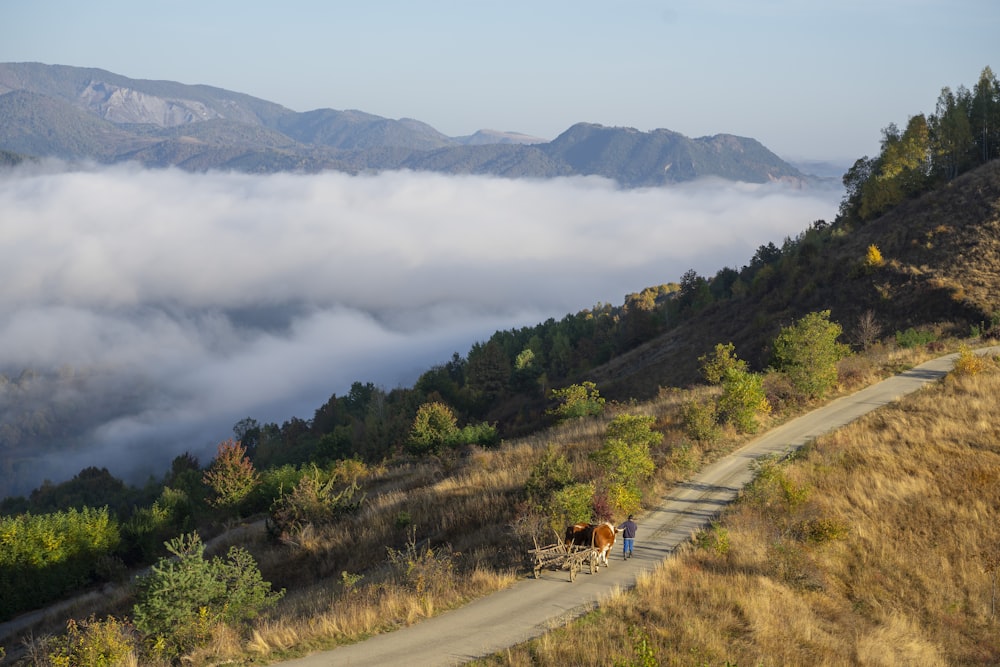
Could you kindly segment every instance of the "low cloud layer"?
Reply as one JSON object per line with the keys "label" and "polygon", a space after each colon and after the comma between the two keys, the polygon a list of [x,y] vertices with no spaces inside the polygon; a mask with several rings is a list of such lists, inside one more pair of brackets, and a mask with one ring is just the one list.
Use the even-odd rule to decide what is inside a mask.
{"label": "low cloud layer", "polygon": [[74,369],[100,374],[104,388],[119,378],[135,401],[79,438],[88,445],[44,471],[52,479],[70,476],[86,465],[106,466],[118,474],[129,474],[127,462],[141,460],[157,468],[186,449],[207,456],[243,416],[280,423],[293,416],[308,418],[333,393],[344,394],[353,381],[408,387],[422,371],[502,329],[531,324],[603,303],[622,304],[627,293],[678,279],[689,268],[710,276],[723,266],[744,266],[759,245],[797,235],[816,219],[833,219],[841,192],[709,181],[662,189],[620,190],[606,180],[583,178],[531,181],[400,172],[369,176],[211,173],[119,167],[71,171],[58,168],[0,174],[0,370],[12,378],[26,368],[47,372]]}

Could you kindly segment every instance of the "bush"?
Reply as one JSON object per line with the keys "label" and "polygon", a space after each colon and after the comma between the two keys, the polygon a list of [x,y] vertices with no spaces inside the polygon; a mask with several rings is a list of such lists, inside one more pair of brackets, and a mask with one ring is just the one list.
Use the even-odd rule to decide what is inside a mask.
{"label": "bush", "polygon": [[99,509],[85,507],[80,510],[75,509],[40,515],[24,514],[0,518],[0,618],[7,618],[21,611],[34,608],[56,599],[97,579],[100,567],[119,546],[121,538],[119,526],[110,515],[107,507]]}
{"label": "bush", "polygon": [[412,533],[403,550],[388,549],[388,561],[394,572],[396,582],[420,595],[444,591],[453,585],[454,560],[453,555],[447,546],[436,550],[427,544],[417,547],[414,533]]}
{"label": "bush", "polygon": [[623,513],[634,511],[641,505],[640,485],[654,473],[655,467],[650,451],[650,447],[662,441],[663,435],[651,429],[655,421],[654,417],[624,414],[617,417],[608,424],[605,445],[594,454],[594,458],[603,468],[606,476],[609,500]]}
{"label": "bush", "polygon": [[911,327],[902,332],[896,331],[895,336],[896,344],[900,347],[909,349],[928,344],[937,340],[937,336],[933,331],[925,330],[917,330]]}
{"label": "bush", "polygon": [[253,464],[246,455],[246,449],[240,442],[229,439],[219,444],[216,457],[210,467],[204,474],[204,483],[213,490],[214,495],[210,502],[215,506],[232,510],[237,510],[241,504],[260,482],[260,476],[255,470]]}
{"label": "bush", "polygon": [[412,425],[406,447],[413,453],[419,455],[439,452],[443,446],[451,440],[458,431],[455,415],[449,406],[440,402],[423,403],[418,409]]}
{"label": "bush", "polygon": [[959,355],[956,361],[953,369],[956,374],[963,375],[975,375],[986,369],[986,360],[982,357],[975,354],[967,345],[963,344],[959,348]]}
{"label": "bush", "polygon": [[135,624],[147,637],[156,653],[171,659],[208,641],[215,626],[219,624],[238,626],[255,617],[264,609],[274,604],[283,594],[270,592],[270,583],[263,581],[254,559],[244,549],[231,547],[225,559],[204,559],[204,545],[196,532],[178,537],[165,544],[171,556],[162,558],[137,583],[137,602],[133,609]]}
{"label": "bush", "polygon": [[560,403],[555,407],[547,412],[562,420],[567,420],[602,414],[606,400],[600,396],[595,383],[587,381],[581,384],[575,384],[565,388],[551,391],[551,397]]}
{"label": "bush", "polygon": [[592,518],[595,489],[593,483],[575,483],[553,492],[549,512],[551,527],[561,535],[567,525],[583,522],[589,522]]}
{"label": "bush", "polygon": [[557,491],[567,486],[573,482],[572,468],[564,455],[550,444],[546,450],[541,460],[532,467],[525,485],[525,491],[528,502],[537,507],[544,507],[550,504],[550,498]]}
{"label": "bush", "polygon": [[837,383],[837,363],[849,354],[847,346],[837,341],[842,332],[841,326],[829,320],[830,310],[809,313],[790,326],[783,328],[774,342],[774,360],[775,368],[788,376],[796,390],[808,398],[820,398]]}
{"label": "bush", "polygon": [[696,441],[709,444],[717,442],[721,435],[721,429],[718,422],[719,411],[717,402],[711,399],[703,401],[691,400],[682,407],[682,417],[685,434],[690,438]]}
{"label": "bush", "polygon": [[704,355],[698,359],[704,377],[711,384],[720,384],[727,373],[732,370],[741,371],[748,370],[746,361],[737,358],[734,353],[735,347],[732,342],[725,344],[720,343],[716,345],[712,356]]}
{"label": "bush", "polygon": [[722,381],[723,392],[719,400],[719,409],[725,419],[739,431],[745,433],[754,433],[759,429],[758,415],[770,413],[771,406],[767,399],[763,385],[764,379],[762,375],[743,370],[730,369]]}
{"label": "bush", "polygon": [[364,494],[358,495],[359,486],[355,480],[338,488],[336,475],[328,476],[313,465],[312,471],[302,475],[295,487],[288,492],[283,492],[272,505],[269,512],[268,530],[284,541],[292,541],[308,526],[323,526],[334,522],[347,514],[357,512],[364,500]]}
{"label": "bush", "polygon": [[109,615],[105,620],[101,621],[92,616],[84,621],[68,620],[66,633],[51,640],[48,647],[48,659],[54,667],[116,667],[120,665],[137,662],[138,645],[135,628],[128,623]]}

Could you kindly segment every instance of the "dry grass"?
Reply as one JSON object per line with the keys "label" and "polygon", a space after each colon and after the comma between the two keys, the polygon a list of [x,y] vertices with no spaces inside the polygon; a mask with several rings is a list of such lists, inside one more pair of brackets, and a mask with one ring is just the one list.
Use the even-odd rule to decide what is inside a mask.
{"label": "dry grass", "polygon": [[[691,665],[996,665],[1000,659],[1000,621],[994,615],[989,567],[1000,554],[1000,441],[1000,371],[992,360],[981,374],[951,374],[942,385],[929,388],[819,440],[779,472],[796,488],[809,490],[802,503],[778,503],[771,490],[751,488],[713,530],[726,532],[728,549],[691,547],[640,581],[634,591],[616,596],[596,613],[484,662],[497,665],[630,664]],[[815,526],[841,527],[823,532]]]}
{"label": "dry grass", "polygon": [[[969,438],[941,433],[935,413],[924,415],[910,403],[866,421],[862,431],[846,430],[821,442],[787,474],[811,494],[801,517],[776,520],[772,511],[741,505],[727,519],[731,548],[726,555],[695,550],[644,580],[635,593],[616,597],[604,610],[581,619],[580,624],[600,624],[601,646],[589,646],[590,658],[582,659],[564,635],[578,637],[579,626],[556,632],[506,656],[507,664],[612,664],[621,657],[641,663],[642,650],[654,651],[663,664],[712,664],[729,659],[745,664],[895,664],[936,664],[953,651],[923,637],[924,625],[906,610],[914,603],[886,602],[911,586],[931,588],[935,580],[911,567],[885,571],[878,567],[888,556],[884,527],[868,525],[857,517],[894,517],[905,533],[897,539],[904,554],[918,552],[923,539],[939,530],[929,522],[934,510],[961,519],[970,529],[999,508],[980,497],[945,503],[936,487],[941,454],[911,453],[908,460],[913,473],[905,476],[887,462],[900,447],[884,445],[889,437],[951,443],[948,455],[952,475],[984,487],[998,483],[997,466],[965,459]],[[639,404],[609,404],[601,417],[572,421],[492,450],[473,449],[452,458],[398,464],[369,470],[362,481],[368,497],[361,512],[332,527],[307,529],[290,546],[269,541],[259,523],[222,536],[217,549],[237,542],[254,553],[265,579],[289,591],[276,608],[243,636],[219,629],[211,644],[185,658],[192,665],[271,660],[354,641],[412,623],[513,584],[534,532],[544,525],[523,502],[524,482],[550,445],[565,455],[579,481],[599,475],[590,454],[602,445],[607,422],[623,412],[653,416],[665,438],[653,452],[659,470],[644,492],[652,503],[674,485],[748,440],[728,429],[716,444],[691,443],[683,433],[682,407],[689,401],[711,397],[716,388],[662,389],[654,400]],[[941,352],[877,346],[841,365],[838,396]],[[969,422],[993,435],[990,392],[979,385],[997,374],[985,372],[951,378],[948,391],[964,393],[952,404],[937,396],[930,401]],[[937,574],[981,578],[947,588],[948,606],[968,607],[982,576],[972,563],[953,560],[950,553],[933,554]],[[830,516],[852,527],[849,538],[817,547],[794,538],[796,526]],[[408,549],[412,561],[431,551],[429,575],[418,582],[406,579],[390,561]],[[767,428],[812,406],[789,405],[769,418]],[[897,657],[876,657],[886,640],[899,645]],[[839,495],[845,499],[843,508],[820,499]],[[117,600],[116,613],[127,613],[128,601]],[[885,510],[886,498],[892,498],[896,510]],[[834,592],[852,602],[828,599]],[[970,543],[972,534],[952,537]],[[846,437],[851,446],[834,445]]]}

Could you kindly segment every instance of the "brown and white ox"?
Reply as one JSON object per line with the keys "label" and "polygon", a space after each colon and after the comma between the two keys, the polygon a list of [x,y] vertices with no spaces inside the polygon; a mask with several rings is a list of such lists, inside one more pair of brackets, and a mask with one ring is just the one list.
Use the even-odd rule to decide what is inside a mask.
{"label": "brown and white ox", "polygon": [[599,524],[579,523],[567,527],[565,537],[565,543],[567,547],[575,545],[591,547],[593,553],[597,558],[597,566],[603,563],[605,567],[609,567],[608,556],[614,544],[619,529],[609,522]]}

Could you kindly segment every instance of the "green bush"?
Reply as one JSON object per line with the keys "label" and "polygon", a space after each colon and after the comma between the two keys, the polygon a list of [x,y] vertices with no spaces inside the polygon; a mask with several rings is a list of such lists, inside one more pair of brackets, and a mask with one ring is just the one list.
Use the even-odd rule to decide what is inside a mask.
{"label": "green bush", "polygon": [[709,399],[704,401],[691,400],[682,407],[682,417],[685,434],[690,438],[696,441],[709,444],[717,442],[721,435],[721,429],[718,422],[719,410],[717,403],[713,400]]}
{"label": "green bush", "polygon": [[837,363],[849,354],[849,347],[837,341],[842,332],[841,326],[829,320],[830,310],[809,313],[791,325],[782,329],[774,343],[774,365],[777,370],[787,375],[795,389],[808,398],[820,398],[837,383]]}
{"label": "green bush", "polygon": [[593,483],[576,483],[563,487],[553,493],[549,510],[550,526],[561,535],[567,525],[583,522],[588,522],[592,519],[595,489]]}
{"label": "green bush", "polygon": [[634,511],[641,505],[641,484],[653,474],[655,467],[650,450],[652,446],[662,441],[663,435],[651,429],[656,420],[649,416],[624,414],[617,417],[608,424],[605,443],[594,455],[595,460],[603,467],[607,481],[608,499],[616,509],[623,513]]}
{"label": "green bush", "polygon": [[923,330],[917,330],[911,327],[902,332],[896,331],[895,336],[896,344],[900,347],[909,349],[928,344],[937,340],[937,336],[933,331]]}
{"label": "green bush", "polygon": [[551,496],[557,491],[567,486],[573,482],[573,476],[572,469],[566,457],[550,444],[546,450],[541,460],[532,467],[525,485],[525,492],[528,500],[533,506],[542,507],[549,505]]}
{"label": "green bush", "polygon": [[171,659],[206,642],[217,624],[240,626],[277,601],[284,594],[271,592],[270,583],[263,581],[254,559],[243,548],[231,547],[224,561],[217,557],[207,561],[204,556],[204,545],[196,532],[177,537],[165,544],[171,556],[162,558],[137,583],[137,602],[132,610],[137,629],[145,633],[155,653]]}
{"label": "green bush", "polygon": [[439,402],[429,402],[421,405],[418,409],[412,425],[406,447],[413,453],[419,455],[424,454],[438,453],[458,432],[457,421],[453,411],[446,404]]}
{"label": "green bush", "polygon": [[575,384],[562,389],[552,389],[551,398],[559,402],[557,406],[547,412],[561,420],[567,420],[602,414],[606,400],[601,397],[595,383],[587,381],[580,384]]}
{"label": "green bush", "polygon": [[764,379],[762,375],[745,370],[729,369],[722,381],[723,392],[719,400],[719,410],[726,421],[730,423],[739,431],[745,433],[755,433],[759,427],[758,416],[768,413],[772,410],[763,387]]}
{"label": "green bush", "polygon": [[110,515],[107,507],[97,509],[86,507],[40,515],[24,514],[0,518],[0,618],[8,618],[16,613],[43,605],[98,579],[99,569],[118,548],[121,538],[119,525]]}
{"label": "green bush", "polygon": [[337,475],[328,475],[314,465],[311,471],[304,474],[293,488],[280,494],[270,508],[268,520],[268,528],[271,533],[284,540],[292,539],[308,526],[323,526],[334,522],[347,514],[357,512],[364,500],[364,494],[358,494],[360,487],[354,479],[348,484],[338,484]]}

